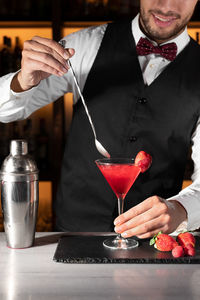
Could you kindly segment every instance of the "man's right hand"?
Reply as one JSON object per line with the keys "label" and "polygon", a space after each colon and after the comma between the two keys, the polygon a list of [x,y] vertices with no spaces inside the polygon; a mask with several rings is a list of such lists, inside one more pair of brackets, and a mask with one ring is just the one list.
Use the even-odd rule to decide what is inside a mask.
{"label": "man's right hand", "polygon": [[39,84],[41,80],[46,78],[53,74],[53,75],[62,76],[67,73],[69,68],[67,60],[74,55],[75,51],[71,48],[67,49],[63,49],[63,48],[60,44],[53,40],[36,36],[34,36],[31,40],[25,41],[22,53],[21,70],[13,79],[11,83],[11,89],[15,92],[21,92],[29,89]]}

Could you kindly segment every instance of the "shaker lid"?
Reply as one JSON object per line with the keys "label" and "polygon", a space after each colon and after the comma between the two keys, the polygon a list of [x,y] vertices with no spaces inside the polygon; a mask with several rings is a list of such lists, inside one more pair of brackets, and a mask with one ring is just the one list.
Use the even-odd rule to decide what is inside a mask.
{"label": "shaker lid", "polygon": [[8,176],[13,177],[17,178],[16,179],[15,181],[20,181],[25,179],[28,180],[34,180],[38,179],[38,170],[35,162],[33,158],[29,155],[28,154],[28,145],[26,140],[12,140],[10,146],[10,155],[7,156],[3,162],[0,174],[2,179],[8,178]]}
{"label": "shaker lid", "polygon": [[28,154],[28,145],[27,141],[22,139],[17,139],[19,140],[11,140],[10,147],[10,153],[12,156],[19,155],[24,155]]}

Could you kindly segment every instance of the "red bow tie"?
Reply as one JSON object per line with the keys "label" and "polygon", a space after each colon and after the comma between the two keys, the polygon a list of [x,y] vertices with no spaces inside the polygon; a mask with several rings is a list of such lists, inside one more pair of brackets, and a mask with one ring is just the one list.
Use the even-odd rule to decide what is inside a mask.
{"label": "red bow tie", "polygon": [[136,47],[137,53],[140,57],[141,56],[147,55],[152,53],[159,54],[165,58],[171,61],[173,61],[176,57],[177,51],[177,47],[176,43],[168,43],[161,46],[154,46],[148,39],[144,38],[141,37]]}

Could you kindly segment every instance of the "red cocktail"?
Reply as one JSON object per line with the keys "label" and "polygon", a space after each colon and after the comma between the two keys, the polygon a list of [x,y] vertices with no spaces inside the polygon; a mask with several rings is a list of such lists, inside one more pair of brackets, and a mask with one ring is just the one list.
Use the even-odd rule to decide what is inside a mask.
{"label": "red cocktail", "polygon": [[113,163],[112,164],[108,163],[103,164],[100,162],[101,163],[97,164],[102,173],[111,187],[114,193],[116,194],[117,198],[121,197],[124,199],[127,193],[138,176],[140,172],[140,168],[134,165],[134,163],[132,164]]}
{"label": "red cocktail", "polygon": [[[123,214],[123,209],[124,199],[126,195],[138,176],[141,170],[139,167],[134,164],[134,159],[120,158],[106,158],[100,159],[95,161],[98,167],[102,173],[109,184],[113,191],[116,195],[118,199],[118,208],[119,214]],[[104,246],[114,249],[128,249],[133,248],[138,246],[138,242],[131,238],[124,239],[120,234],[114,239],[108,239],[103,242]]]}

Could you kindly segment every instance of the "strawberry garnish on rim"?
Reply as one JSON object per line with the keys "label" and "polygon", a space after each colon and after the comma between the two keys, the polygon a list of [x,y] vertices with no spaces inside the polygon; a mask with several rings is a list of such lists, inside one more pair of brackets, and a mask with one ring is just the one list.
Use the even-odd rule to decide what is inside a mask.
{"label": "strawberry garnish on rim", "polygon": [[135,165],[140,168],[141,172],[143,173],[150,167],[152,162],[152,158],[150,154],[149,154],[144,151],[140,151],[137,155],[135,159]]}

